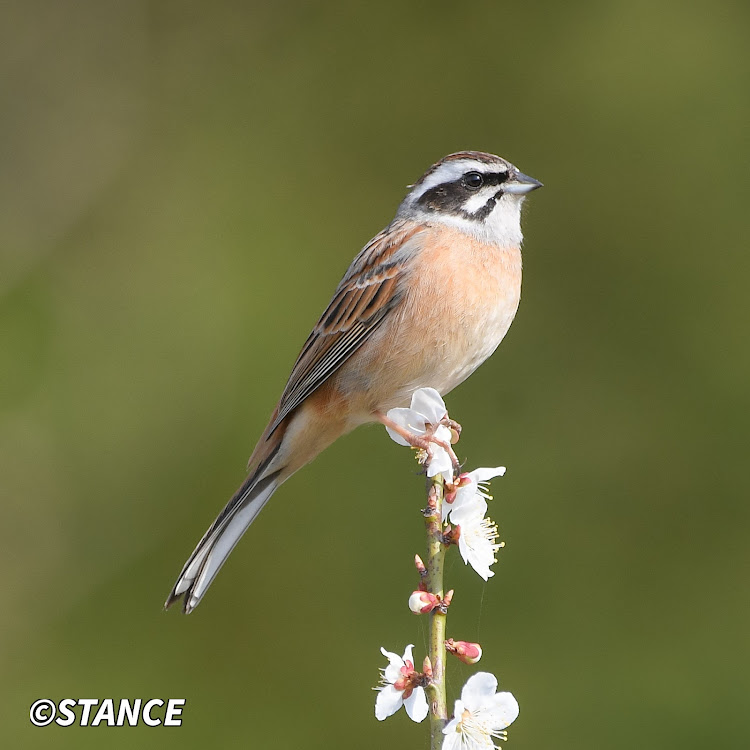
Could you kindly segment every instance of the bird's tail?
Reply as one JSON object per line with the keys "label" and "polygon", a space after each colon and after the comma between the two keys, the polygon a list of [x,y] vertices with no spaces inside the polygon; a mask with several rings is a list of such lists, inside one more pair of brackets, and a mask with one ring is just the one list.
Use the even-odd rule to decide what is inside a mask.
{"label": "bird's tail", "polygon": [[165,603],[165,609],[170,607],[177,600],[184,596],[183,610],[186,614],[191,612],[199,603],[223,564],[241,537],[277,488],[282,482],[279,477],[281,470],[266,475],[262,470],[269,463],[265,461],[265,466],[251,473],[205,534],[185,564],[172,590]]}

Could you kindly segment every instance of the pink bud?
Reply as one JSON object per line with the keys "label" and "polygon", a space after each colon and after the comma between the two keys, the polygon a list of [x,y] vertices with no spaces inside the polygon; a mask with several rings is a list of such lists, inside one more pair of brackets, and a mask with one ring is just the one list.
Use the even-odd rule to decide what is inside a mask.
{"label": "pink bud", "polygon": [[482,647],[477,643],[472,643],[461,641],[455,641],[452,639],[446,639],[445,644],[446,650],[458,657],[463,663],[471,665],[476,663],[481,659],[482,653]]}
{"label": "pink bud", "polygon": [[422,614],[430,612],[438,606],[440,602],[439,598],[430,592],[416,590],[412,593],[408,602],[410,610],[416,614]]}
{"label": "pink bud", "polygon": [[426,576],[427,572],[426,568],[420,556],[415,554],[415,566],[420,576]]}

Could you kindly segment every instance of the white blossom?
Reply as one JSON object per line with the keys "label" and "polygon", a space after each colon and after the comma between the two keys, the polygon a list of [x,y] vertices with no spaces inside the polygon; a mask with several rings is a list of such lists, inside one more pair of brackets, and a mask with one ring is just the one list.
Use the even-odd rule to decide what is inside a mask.
{"label": "white blossom", "polygon": [[441,750],[491,750],[498,747],[493,740],[507,740],[505,729],[518,717],[519,705],[513,695],[508,692],[497,692],[497,679],[490,673],[480,672],[469,678],[462,691],[460,699],[455,702],[454,717],[443,729],[445,737]]}
{"label": "white blossom", "polygon": [[456,490],[452,502],[445,501],[442,506],[442,521],[446,521],[449,514],[463,506],[481,500],[491,499],[486,484],[495,477],[503,477],[507,468],[502,466],[494,468],[479,468],[464,474],[459,477],[460,486]]}
{"label": "white blossom", "polygon": [[[421,388],[413,393],[410,408],[395,408],[388,411],[386,416],[397,425],[419,437],[431,436],[449,446],[451,441],[451,430],[440,422],[448,416],[445,404],[439,393],[434,388]],[[431,458],[427,468],[427,476],[431,477],[442,473],[446,482],[453,482],[453,466],[451,457],[445,449],[434,443],[431,446]],[[401,435],[390,427],[385,426],[389,435],[398,445],[409,446],[409,442]]]}
{"label": "white blossom", "polygon": [[424,721],[428,713],[428,706],[423,686],[416,683],[422,677],[414,668],[412,652],[414,645],[408,645],[404,651],[403,658],[381,647],[381,653],[389,659],[389,665],[382,670],[381,685],[376,688],[378,692],[375,707],[376,718],[381,721],[397,712],[403,704],[409,717],[416,722]]}
{"label": "white blossom", "polygon": [[495,554],[503,545],[496,542],[498,534],[497,525],[486,517],[487,504],[483,497],[476,496],[472,502],[464,504],[450,513],[451,522],[460,528],[458,543],[459,551],[465,563],[470,564],[479,575],[486,581],[495,574],[489,568],[496,560]]}

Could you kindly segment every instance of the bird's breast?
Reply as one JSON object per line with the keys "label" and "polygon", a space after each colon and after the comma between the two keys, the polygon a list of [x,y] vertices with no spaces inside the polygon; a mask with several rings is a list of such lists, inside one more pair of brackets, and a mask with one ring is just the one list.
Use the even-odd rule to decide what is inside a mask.
{"label": "bird's breast", "polygon": [[426,321],[422,343],[425,366],[433,381],[431,385],[444,394],[462,382],[495,351],[511,325],[520,301],[522,268],[520,247],[502,247],[481,242],[453,229],[439,229],[426,244],[414,269],[418,276],[415,285],[416,318]]}
{"label": "bird's breast", "polygon": [[509,329],[519,304],[521,285],[521,249],[484,244],[452,228],[432,229],[417,254],[409,260],[403,279],[403,301],[393,309],[373,337],[342,370],[338,378],[338,387],[349,395],[358,405],[352,409],[352,425],[369,420],[373,412],[408,405],[413,392],[420,387],[433,387],[444,395],[461,383],[494,352]]}

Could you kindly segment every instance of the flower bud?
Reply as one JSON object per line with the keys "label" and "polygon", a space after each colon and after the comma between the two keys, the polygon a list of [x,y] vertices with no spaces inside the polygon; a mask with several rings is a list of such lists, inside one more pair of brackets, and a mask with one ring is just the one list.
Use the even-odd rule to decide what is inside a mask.
{"label": "flower bud", "polygon": [[461,641],[455,641],[452,639],[446,639],[445,644],[446,650],[458,657],[464,663],[470,665],[477,663],[481,659],[482,653],[482,647],[477,643],[472,643]]}
{"label": "flower bud", "polygon": [[426,568],[420,556],[415,554],[415,566],[420,576],[424,577],[427,573]]}
{"label": "flower bud", "polygon": [[422,614],[430,612],[441,603],[439,598],[430,592],[416,590],[412,593],[408,602],[410,610],[416,614]]}

